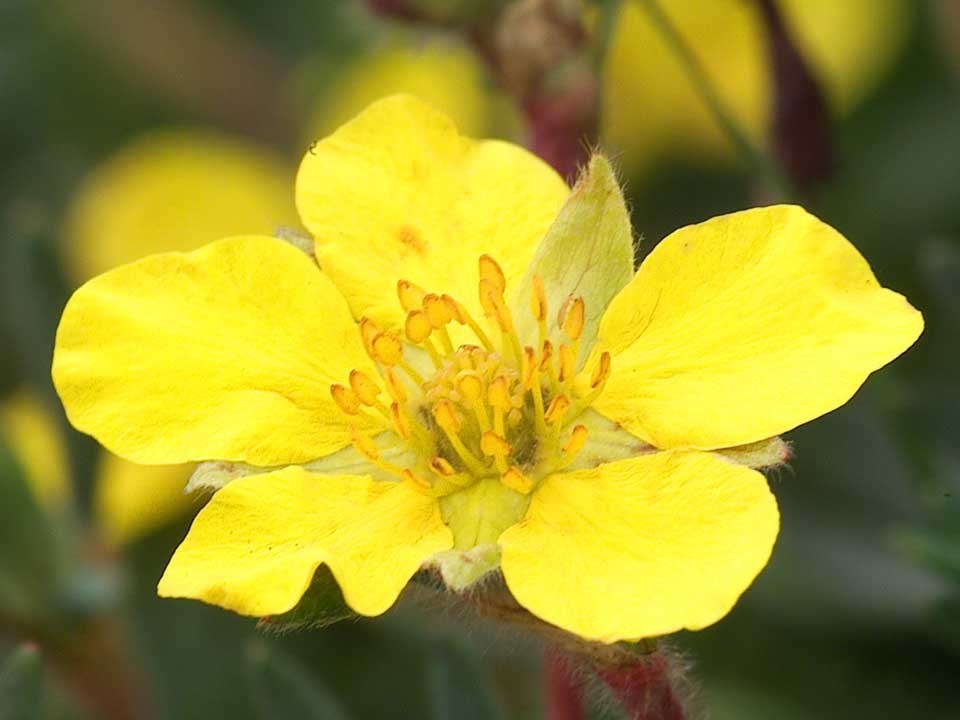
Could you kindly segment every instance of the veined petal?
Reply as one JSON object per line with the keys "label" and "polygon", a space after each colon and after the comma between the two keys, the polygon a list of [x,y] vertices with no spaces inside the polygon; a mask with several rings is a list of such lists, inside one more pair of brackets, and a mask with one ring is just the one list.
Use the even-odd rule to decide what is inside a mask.
{"label": "veined petal", "polygon": [[218,492],[199,515],[169,564],[157,588],[160,596],[194,598],[252,616],[278,615],[294,607],[308,587],[318,565],[327,564],[336,579],[348,605],[362,615],[377,615],[387,610],[422,563],[433,554],[452,547],[452,534],[442,523],[436,499],[416,492],[404,483],[375,481],[369,477],[316,475],[294,466],[277,472],[237,479]]}
{"label": "veined petal", "polygon": [[155,255],[97,277],[80,288],[67,303],[58,331],[53,366],[53,379],[73,426],[94,436],[113,453],[139,463],[171,464],[209,459],[232,460],[267,466],[305,462],[335,451],[350,442],[346,418],[332,401],[329,388],[355,368],[374,374],[342,295],[304,253],[274,238],[252,236],[220,240],[194,252]]}
{"label": "veined petal", "polygon": [[354,315],[366,315],[383,324],[397,326],[403,317],[395,296],[397,279],[408,279],[432,292],[449,293],[471,308],[477,309],[478,257],[486,252],[497,260],[508,279],[508,293],[513,291],[543,234],[553,221],[569,190],[561,178],[546,164],[522,148],[500,141],[479,141],[460,137],[451,119],[410,95],[395,95],[373,104],[335,133],[312,146],[302,162],[297,179],[296,200],[303,223],[316,236],[318,261],[346,296]]}
{"label": "veined petal", "polygon": [[901,295],[881,287],[861,254],[839,233],[797,206],[774,206],[730,214],[678,230],[662,241],[645,261],[632,282],[612,302],[600,326],[600,345],[613,355],[612,374],[595,408],[659,448],[687,447],[713,449],[748,444],[783,433],[844,404],[871,373],[900,355],[916,340],[923,328],[922,316]]}
{"label": "veined petal", "polygon": [[189,466],[175,465],[144,466],[131,463],[110,453],[101,458],[96,478],[94,502],[98,527],[109,542],[120,545],[133,541],[186,514],[190,507],[198,508],[203,504],[199,495],[186,493],[185,486],[190,473]]}
{"label": "veined petal", "polygon": [[762,474],[709,453],[670,451],[610,463],[592,469],[552,476],[534,493],[526,519],[501,534],[503,576],[516,600],[538,617],[582,637],[607,643],[660,636],[685,628],[695,630],[709,625],[724,617],[767,562],[778,531],[779,518],[776,503]]}

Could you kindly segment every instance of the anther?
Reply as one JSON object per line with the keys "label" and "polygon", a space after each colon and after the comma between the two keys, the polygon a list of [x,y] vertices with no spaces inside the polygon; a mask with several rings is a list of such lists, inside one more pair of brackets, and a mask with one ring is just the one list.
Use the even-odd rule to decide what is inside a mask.
{"label": "anther", "polygon": [[545,340],[542,345],[540,361],[539,367],[540,371],[552,374],[552,365],[553,345],[549,340]]}
{"label": "anther", "polygon": [[405,386],[396,371],[391,367],[387,367],[384,372],[384,376],[386,383],[387,390],[391,397],[395,402],[402,403],[406,401],[408,396],[407,390]]}
{"label": "anther", "polygon": [[467,324],[466,314],[464,309],[460,303],[455,300],[448,294],[443,294],[441,298],[447,306],[453,320],[454,320],[461,325]]}
{"label": "anther", "polygon": [[423,307],[427,317],[433,328],[440,328],[446,325],[453,319],[453,315],[448,304],[440,296],[433,294],[429,294],[424,297],[423,303]]}
{"label": "anther", "polygon": [[359,323],[359,329],[363,343],[369,355],[373,356],[373,342],[375,338],[381,331],[374,321],[366,317],[362,317]]}
{"label": "anther", "polygon": [[554,397],[551,401],[545,413],[545,419],[548,424],[560,424],[570,406],[570,402],[566,396],[561,394]]}
{"label": "anther", "polygon": [[499,375],[492,380],[488,387],[488,401],[491,406],[500,411],[505,412],[509,412],[513,406],[509,392],[509,381],[505,376]]}
{"label": "anther", "polygon": [[502,296],[506,288],[505,276],[499,265],[491,256],[485,254],[480,256],[479,261],[479,275],[481,282],[488,281],[491,285],[492,291],[496,294]]}
{"label": "anther", "polygon": [[572,460],[580,451],[586,442],[588,437],[588,430],[583,424],[578,424],[573,429],[569,437],[562,447],[563,454]]}
{"label": "anther", "polygon": [[407,315],[404,328],[406,337],[414,344],[421,344],[429,337],[433,329],[433,325],[428,317],[427,313],[422,310],[412,310]]}
{"label": "anther", "polygon": [[512,451],[512,447],[505,438],[493,431],[487,431],[482,434],[480,442],[482,452],[487,456],[500,458],[509,456]]}
{"label": "anther", "polygon": [[585,304],[582,297],[577,297],[570,302],[564,315],[562,326],[565,333],[572,341],[578,341],[583,331],[585,320]]}
{"label": "anther", "polygon": [[449,477],[457,474],[456,469],[451,464],[451,463],[442,457],[436,456],[431,459],[429,463],[430,468],[437,474],[443,477]]}
{"label": "anther", "polygon": [[402,359],[403,348],[400,339],[394,334],[390,332],[380,332],[373,338],[372,345],[372,353],[375,360],[387,366],[394,366],[400,363]]}
{"label": "anther", "polygon": [[399,280],[397,286],[397,292],[400,304],[405,311],[409,311],[421,308],[426,291],[420,287],[406,280]]}
{"label": "anther", "polygon": [[379,451],[374,442],[368,436],[361,433],[355,428],[351,428],[351,438],[354,445],[361,454],[369,460],[375,462],[380,460],[380,456]]}
{"label": "anther", "polygon": [[468,371],[463,371],[457,377],[456,382],[456,386],[461,395],[469,402],[473,403],[481,399],[483,391],[483,383],[479,376],[476,372]]}
{"label": "anther", "polygon": [[591,388],[595,389],[602,385],[606,381],[609,376],[611,367],[611,357],[609,351],[604,351],[601,355],[598,363],[592,375],[590,384]]}
{"label": "anther", "polygon": [[452,403],[446,400],[442,400],[434,405],[432,409],[433,416],[442,429],[449,433],[458,433],[462,426],[461,422]]}
{"label": "anther", "polygon": [[422,492],[432,490],[432,483],[428,480],[420,476],[409,469],[404,469],[401,474],[403,480],[412,485],[414,489]]}
{"label": "anther", "polygon": [[508,488],[525,495],[530,493],[534,486],[534,482],[514,466],[510,466],[506,471],[502,473],[500,480],[503,485]]}
{"label": "anther", "polygon": [[371,378],[361,371],[355,369],[350,372],[349,379],[351,388],[361,403],[368,406],[374,406],[377,402],[377,398],[380,394],[381,390]]}
{"label": "anther", "polygon": [[331,396],[340,409],[345,413],[349,415],[357,415],[360,411],[360,401],[356,393],[350,389],[340,384],[332,384],[330,388]]}
{"label": "anther", "polygon": [[547,300],[543,281],[539,274],[533,276],[533,286],[530,301],[530,308],[535,320],[540,322],[545,320],[547,313]]}
{"label": "anther", "polygon": [[393,402],[390,407],[390,415],[398,434],[404,439],[408,439],[411,435],[411,430],[409,421],[406,415],[402,410],[398,402]]}
{"label": "anther", "polygon": [[558,377],[559,381],[562,382],[572,379],[575,372],[575,357],[573,349],[570,345],[562,344],[559,348]]}
{"label": "anther", "polygon": [[532,347],[526,346],[523,351],[521,362],[521,384],[524,390],[528,390],[532,387],[537,375],[537,365],[535,352]]}

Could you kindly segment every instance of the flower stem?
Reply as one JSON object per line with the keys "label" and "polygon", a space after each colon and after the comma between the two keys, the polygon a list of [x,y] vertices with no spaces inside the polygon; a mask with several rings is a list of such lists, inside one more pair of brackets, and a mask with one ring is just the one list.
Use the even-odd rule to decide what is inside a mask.
{"label": "flower stem", "polygon": [[585,720],[581,690],[572,674],[572,669],[570,663],[559,651],[553,649],[546,651],[545,658],[546,684],[546,720]]}
{"label": "flower stem", "polygon": [[709,111],[748,166],[758,175],[767,186],[781,198],[789,198],[792,193],[788,182],[781,170],[768,156],[755,146],[724,103],[700,62],[662,7],[658,0],[638,0],[681,64],[689,79],[703,99]]}
{"label": "flower stem", "polygon": [[648,655],[638,658],[637,662],[627,665],[601,667],[597,669],[597,676],[611,689],[631,720],[686,720],[684,709],[673,688],[669,675],[669,663],[666,656],[659,650]]}

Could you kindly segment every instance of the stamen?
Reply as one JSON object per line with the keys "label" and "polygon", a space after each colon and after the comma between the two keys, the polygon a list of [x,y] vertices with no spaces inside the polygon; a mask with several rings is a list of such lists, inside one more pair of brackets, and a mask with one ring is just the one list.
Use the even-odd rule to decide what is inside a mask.
{"label": "stamen", "polygon": [[402,479],[413,487],[413,489],[419,492],[430,492],[433,488],[432,482],[420,476],[409,469],[404,469],[401,473]]}
{"label": "stamen", "polygon": [[414,344],[420,344],[427,340],[434,329],[432,324],[426,313],[422,310],[413,310],[408,313],[406,319],[404,328],[406,337]]}
{"label": "stamen", "polygon": [[537,433],[543,436],[546,432],[544,403],[539,376],[539,364],[536,359],[536,354],[532,347],[524,348],[524,352],[521,375],[524,388],[532,391],[534,406],[534,420]]}
{"label": "stamen", "polygon": [[610,374],[611,366],[611,357],[609,351],[604,351],[601,355],[598,363],[591,378],[591,388],[595,389],[601,387],[606,381]]}
{"label": "stamen", "polygon": [[559,392],[559,386],[553,363],[553,345],[549,340],[545,340],[542,345],[541,356],[539,368],[546,375],[553,393]]}
{"label": "stamen", "polygon": [[501,473],[506,472],[506,458],[512,453],[512,448],[505,438],[496,432],[488,431],[482,434],[480,443],[482,452],[486,455],[495,459],[497,466]]}
{"label": "stamen", "polygon": [[404,403],[408,398],[408,392],[403,382],[393,368],[387,367],[384,372],[384,378],[386,382],[386,386],[388,393],[395,402]]}
{"label": "stamen", "polygon": [[393,332],[381,331],[373,339],[371,345],[374,359],[384,365],[390,367],[398,365],[403,360],[403,349],[402,342]]}
{"label": "stamen", "polygon": [[355,392],[340,384],[332,384],[330,388],[331,396],[340,409],[345,413],[349,415],[358,415],[360,411],[360,400]]}
{"label": "stamen", "polygon": [[435,328],[440,328],[446,325],[453,319],[453,315],[448,304],[439,296],[435,294],[428,294],[424,297],[423,304],[424,310],[431,324]]}
{"label": "stamen", "polygon": [[577,424],[573,429],[570,436],[564,444],[562,450],[566,460],[572,461],[584,446],[587,440],[589,433],[587,427],[581,424]]}
{"label": "stamen", "polygon": [[488,352],[493,352],[494,346],[487,335],[478,323],[464,306],[448,295],[444,295],[443,297],[451,307],[456,309],[452,312],[452,316],[458,323],[467,325],[476,336],[483,346]]}
{"label": "stamen", "polygon": [[457,473],[456,469],[445,459],[436,455],[429,462],[430,467],[434,472],[443,477],[450,477],[456,475]]}
{"label": "stamen", "polygon": [[380,388],[371,378],[361,371],[355,369],[350,372],[349,378],[350,386],[360,402],[368,406],[374,406],[378,404],[378,397],[381,392]]}
{"label": "stamen", "polygon": [[409,312],[421,308],[426,292],[420,287],[406,280],[398,280],[397,292],[400,303],[404,310]]}
{"label": "stamen", "polygon": [[366,317],[362,317],[359,323],[359,329],[364,346],[369,356],[373,357],[373,340],[381,331],[379,327],[370,319]]}
{"label": "stamen", "polygon": [[465,446],[458,433],[462,426],[461,422],[452,404],[445,399],[433,405],[433,414],[437,422],[447,437],[457,454],[471,472],[478,477],[484,476],[487,472],[487,467]]}
{"label": "stamen", "polygon": [[409,439],[411,435],[411,428],[410,423],[405,413],[401,409],[399,403],[393,402],[390,407],[390,414],[395,428],[399,436],[405,439]]}
{"label": "stamen", "polygon": [[378,449],[373,441],[366,435],[360,432],[356,427],[351,427],[351,434],[352,441],[358,452],[374,465],[384,471],[402,478],[404,470],[398,466],[385,460],[381,457]]}
{"label": "stamen", "polygon": [[491,256],[485,254],[480,256],[479,261],[479,275],[481,282],[485,281],[489,281],[495,294],[501,295],[505,292],[506,286],[505,276],[500,266]]}
{"label": "stamen", "polygon": [[562,325],[565,334],[573,341],[578,341],[582,333],[585,322],[585,303],[582,297],[576,297],[565,304],[566,310],[563,316]]}
{"label": "stamen", "polygon": [[525,475],[515,466],[511,466],[503,473],[500,478],[501,483],[508,488],[525,495],[530,493],[534,486],[534,481]]}
{"label": "stamen", "polygon": [[481,378],[476,372],[467,370],[460,373],[456,380],[456,387],[465,401],[472,407],[481,431],[490,429],[490,420],[483,402],[483,384]]}
{"label": "stamen", "polygon": [[561,394],[556,396],[551,400],[550,404],[545,413],[545,419],[548,424],[559,426],[562,422],[563,418],[570,406],[570,401],[566,396]]}

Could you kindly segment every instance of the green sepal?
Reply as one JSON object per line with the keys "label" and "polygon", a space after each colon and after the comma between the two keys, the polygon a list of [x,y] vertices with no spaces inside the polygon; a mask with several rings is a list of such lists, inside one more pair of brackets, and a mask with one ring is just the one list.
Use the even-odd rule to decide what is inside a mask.
{"label": "green sepal", "polygon": [[555,346],[564,340],[556,321],[559,309],[569,295],[582,296],[585,303],[585,324],[581,335],[578,367],[582,366],[596,337],[602,315],[612,299],[630,280],[633,274],[634,246],[629,212],[615,174],[608,160],[600,154],[593,156],[572,190],[571,194],[537,248],[530,266],[520,283],[512,305],[517,330],[524,344],[536,344],[537,327],[529,308],[534,276],[539,274],[544,284],[548,306],[548,335]]}

